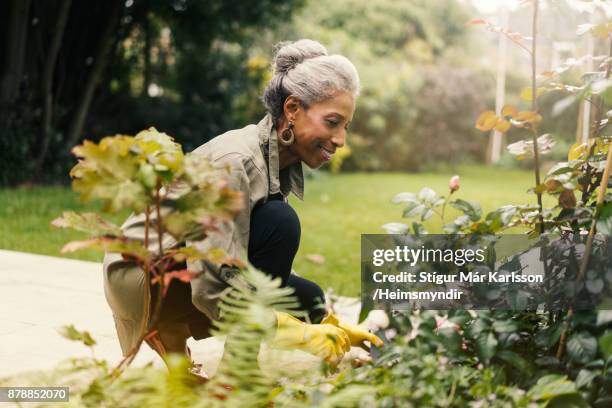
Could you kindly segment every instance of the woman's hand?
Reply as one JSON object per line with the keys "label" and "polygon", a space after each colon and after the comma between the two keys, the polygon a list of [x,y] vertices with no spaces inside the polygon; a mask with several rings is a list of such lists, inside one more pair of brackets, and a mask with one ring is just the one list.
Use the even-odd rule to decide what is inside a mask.
{"label": "woman's hand", "polygon": [[275,311],[277,318],[277,328],[275,336],[270,345],[277,348],[300,349],[314,355],[321,357],[332,366],[337,366],[340,362],[346,352],[350,351],[350,341],[345,331],[331,324],[307,324],[292,316],[286,313]]}
{"label": "woman's hand", "polygon": [[351,346],[356,347],[360,347],[368,351],[369,351],[363,341],[368,341],[378,347],[383,346],[383,341],[376,335],[357,325],[341,322],[337,316],[333,313],[329,312],[327,316],[321,321],[321,324],[330,324],[340,328],[347,333]]}

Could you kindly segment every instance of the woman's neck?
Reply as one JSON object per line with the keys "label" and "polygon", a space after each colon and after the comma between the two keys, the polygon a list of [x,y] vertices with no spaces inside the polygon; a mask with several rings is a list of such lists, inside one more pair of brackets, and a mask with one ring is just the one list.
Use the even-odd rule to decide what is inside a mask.
{"label": "woman's neck", "polygon": [[291,151],[290,147],[282,146],[279,142],[279,171],[299,161],[299,157],[295,153]]}

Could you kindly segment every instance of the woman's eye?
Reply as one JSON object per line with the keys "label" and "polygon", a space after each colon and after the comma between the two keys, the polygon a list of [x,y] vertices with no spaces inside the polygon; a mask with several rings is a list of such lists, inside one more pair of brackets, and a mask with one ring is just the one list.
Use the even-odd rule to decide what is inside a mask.
{"label": "woman's eye", "polygon": [[334,127],[337,126],[338,122],[336,122],[332,120],[327,120],[327,122],[330,127]]}

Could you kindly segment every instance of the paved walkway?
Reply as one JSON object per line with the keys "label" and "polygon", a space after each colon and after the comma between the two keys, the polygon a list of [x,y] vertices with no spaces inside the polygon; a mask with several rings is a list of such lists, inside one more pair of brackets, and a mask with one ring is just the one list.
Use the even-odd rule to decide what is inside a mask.
{"label": "paved walkway", "polygon": [[[73,324],[79,330],[88,330],[97,342],[95,349],[96,357],[105,359],[114,364],[121,360],[121,353],[110,309],[104,296],[102,277],[102,264],[89,262],[0,250],[0,378],[21,372],[51,368],[68,357],[90,356],[90,350],[82,344],[65,339],[57,331],[62,325]],[[190,337],[188,342],[196,361],[202,363],[206,372],[212,375],[216,371],[223,349],[223,338],[212,338],[197,341]],[[357,299],[340,298],[334,307],[339,315],[348,322],[356,322],[359,310]],[[318,361],[308,354],[299,351],[277,352],[286,365],[295,367],[296,360],[300,360],[300,366],[318,366]],[[132,365],[141,366],[150,362],[157,366],[163,366],[163,362],[148,346],[144,345]],[[263,350],[259,357],[261,365],[265,370],[267,350]],[[274,369],[278,369],[278,362]]]}

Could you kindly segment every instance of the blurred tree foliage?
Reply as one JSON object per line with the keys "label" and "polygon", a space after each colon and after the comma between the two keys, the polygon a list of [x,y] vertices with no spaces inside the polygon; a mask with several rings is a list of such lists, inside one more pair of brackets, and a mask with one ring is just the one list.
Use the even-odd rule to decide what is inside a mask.
{"label": "blurred tree foliage", "polygon": [[[274,43],[308,37],[322,42],[331,53],[343,53],[355,63],[362,81],[362,92],[348,139],[351,153],[342,164],[343,169],[368,171],[385,170],[412,171],[486,157],[487,138],[473,127],[474,120],[485,107],[494,105],[496,35],[487,36],[464,25],[469,19],[480,17],[467,1],[424,0],[399,1],[387,0],[340,0],[330,3],[319,0],[211,1],[187,0],[92,0],[87,2],[68,0],[8,0],[0,3],[0,84],[0,184],[15,184],[25,181],[62,181],[73,162],[68,150],[85,138],[94,140],[116,133],[132,134],[151,125],[173,136],[189,151],[224,131],[256,122],[265,112],[259,98],[269,77]],[[565,111],[554,108],[566,96],[559,91],[544,95],[539,109],[547,114],[541,128],[570,143],[574,136],[577,102],[568,101]],[[570,41],[566,35],[583,17],[567,6],[565,1],[554,1],[541,16],[547,41],[542,49],[550,52],[554,40]],[[528,60],[517,57],[510,63],[506,81],[507,103],[521,103],[519,96],[527,73]],[[509,25],[514,30],[528,33],[528,10],[517,10]],[[507,142],[512,142],[517,137],[510,131]],[[566,82],[580,84],[580,77]],[[563,75],[576,76],[570,71]]]}
{"label": "blurred tree foliage", "polygon": [[356,170],[416,170],[461,159],[478,159],[484,157],[485,149],[482,138],[473,126],[473,120],[494,91],[494,75],[484,75],[475,58],[480,43],[464,25],[475,13],[468,5],[458,2],[418,0],[407,2],[388,0],[341,0],[330,3],[314,0],[296,15],[287,31],[290,37],[308,37],[315,38],[325,44],[331,53],[341,53],[353,61],[359,72],[362,83],[362,91],[347,141],[353,153],[346,161],[345,168]]}
{"label": "blurred tree foliage", "polygon": [[257,93],[267,71],[245,56],[260,27],[274,27],[278,21],[286,21],[303,0],[247,0],[230,2],[219,0],[95,0],[87,1],[55,0],[8,0],[0,3],[0,86],[0,184],[8,185],[30,180],[41,181],[64,180],[67,169],[74,164],[68,153],[70,148],[85,138],[96,140],[108,134],[132,133],[152,125],[172,135],[189,150],[224,131],[244,124],[256,114],[263,114],[263,107],[235,115],[235,101],[246,101],[240,95]]}

